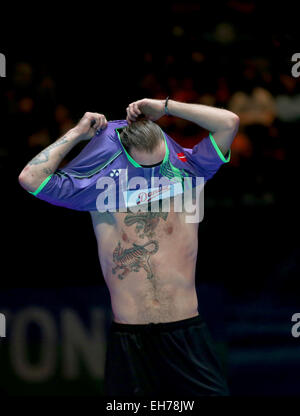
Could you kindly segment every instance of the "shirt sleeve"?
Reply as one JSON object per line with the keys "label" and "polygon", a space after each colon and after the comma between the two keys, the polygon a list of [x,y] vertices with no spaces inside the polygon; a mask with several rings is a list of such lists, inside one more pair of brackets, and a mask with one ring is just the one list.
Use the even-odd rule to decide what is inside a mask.
{"label": "shirt sleeve", "polygon": [[209,135],[203,139],[191,149],[185,148],[184,147],[184,151],[190,156],[190,159],[196,168],[198,175],[204,177],[205,182],[213,177],[215,174],[224,163],[230,162],[231,152],[230,148],[225,157],[222,153],[210,132]]}
{"label": "shirt sleeve", "polygon": [[108,127],[99,133],[97,132],[76,157],[67,163],[62,169],[58,169],[52,174],[47,177],[35,191],[30,193],[40,199],[57,206],[65,207],[70,209],[84,211],[88,210],[95,205],[96,198],[99,193],[96,188],[96,182],[99,176],[106,166],[117,157],[121,152],[120,145],[116,136],[115,127],[121,127],[127,124],[126,120],[116,120],[108,123]]}
{"label": "shirt sleeve", "polygon": [[83,189],[71,176],[64,172],[58,170],[47,177],[35,191],[30,193],[38,198],[47,202],[51,204],[72,209],[78,210],[78,203],[77,205],[78,196]]}

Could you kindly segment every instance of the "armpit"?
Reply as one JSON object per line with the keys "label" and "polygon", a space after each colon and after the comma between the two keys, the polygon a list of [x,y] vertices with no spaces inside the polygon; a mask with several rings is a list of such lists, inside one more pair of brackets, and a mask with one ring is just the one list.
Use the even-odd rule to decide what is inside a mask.
{"label": "armpit", "polygon": [[102,213],[103,212],[94,211],[90,211],[90,212],[92,219],[93,225],[96,226],[100,224],[116,225],[116,220],[112,212],[107,211]]}

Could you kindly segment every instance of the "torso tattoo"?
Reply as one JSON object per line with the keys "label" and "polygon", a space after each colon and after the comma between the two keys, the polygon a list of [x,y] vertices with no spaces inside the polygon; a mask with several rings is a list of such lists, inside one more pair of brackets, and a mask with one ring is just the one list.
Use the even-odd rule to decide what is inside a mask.
{"label": "torso tattoo", "polygon": [[159,247],[158,242],[153,240],[151,240],[143,245],[139,245],[133,242],[133,247],[127,249],[123,249],[119,240],[118,244],[113,253],[113,260],[116,265],[117,266],[112,269],[112,273],[115,274],[118,269],[122,270],[122,274],[118,274],[118,278],[122,280],[128,273],[133,271],[138,272],[143,268],[147,273],[147,278],[152,280],[153,275],[149,261],[150,256],[154,254],[158,251]]}
{"label": "torso tattoo", "polygon": [[133,243],[131,248],[122,248],[120,240],[113,252],[113,260],[116,266],[111,270],[114,275],[118,269],[122,271],[117,277],[122,280],[129,272],[139,272],[143,269],[146,271],[148,280],[154,277],[150,262],[150,257],[156,254],[159,249],[159,243],[155,238],[155,231],[161,219],[166,221],[168,216],[168,212],[143,212],[133,213],[129,212],[124,219],[124,224],[128,227],[136,224],[135,231],[138,238],[144,239],[145,237],[150,240],[144,244]]}
{"label": "torso tattoo", "polygon": [[154,237],[155,233],[155,229],[157,226],[161,218],[166,221],[169,212],[142,212],[140,213],[133,213],[129,214],[125,217],[124,224],[128,226],[135,224],[137,224],[135,230],[139,237],[142,238],[146,237],[150,238]]}

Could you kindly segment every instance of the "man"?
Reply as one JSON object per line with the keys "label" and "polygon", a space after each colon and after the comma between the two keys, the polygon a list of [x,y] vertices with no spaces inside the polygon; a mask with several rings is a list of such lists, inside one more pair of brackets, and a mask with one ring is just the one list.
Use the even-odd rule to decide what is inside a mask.
{"label": "man", "polygon": [[[177,212],[172,204],[168,212],[128,212],[100,212],[92,205],[84,205],[89,208],[98,245],[98,252],[103,274],[110,293],[113,315],[108,342],[105,369],[105,394],[110,395],[144,396],[149,395],[195,396],[228,395],[228,389],[216,351],[205,323],[199,314],[195,284],[195,272],[198,244],[198,223],[186,221],[186,211]],[[180,160],[178,164],[184,165],[188,158],[193,166],[207,179],[211,178],[223,163],[228,162],[230,157],[230,146],[238,130],[239,118],[229,111],[197,104],[190,104],[168,100],[143,99],[130,104],[127,109],[127,118],[118,134],[122,148],[122,156],[129,161],[132,169],[136,168],[146,176],[167,162],[171,141],[165,140],[156,121],[166,114],[193,122],[208,130],[211,134],[192,149],[185,149],[177,154]],[[62,174],[57,169],[58,165],[75,144],[83,140],[95,139],[97,133],[110,127],[104,115],[96,113],[86,113],[76,126],[34,158],[20,173],[19,182],[26,190],[50,202],[77,209],[82,209],[82,193],[87,179],[99,171],[93,167],[90,175],[78,176],[79,186],[72,175],[74,165]],[[118,152],[105,165],[118,166]],[[139,121],[142,114],[145,119]]]}

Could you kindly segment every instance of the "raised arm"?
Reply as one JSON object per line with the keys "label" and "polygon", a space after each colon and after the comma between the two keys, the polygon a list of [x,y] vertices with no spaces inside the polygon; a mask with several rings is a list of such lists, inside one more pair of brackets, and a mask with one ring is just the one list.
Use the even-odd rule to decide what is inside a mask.
{"label": "raised arm", "polygon": [[62,137],[57,140],[42,151],[29,162],[24,168],[20,174],[18,179],[21,186],[28,191],[32,192],[38,188],[45,179],[55,171],[63,159],[76,144],[84,140],[88,140],[95,135],[96,129],[107,127],[107,120],[103,114],[86,112],[84,115],[75,127],[71,129]]}
{"label": "raised arm", "polygon": [[[215,141],[224,156],[226,155],[238,130],[239,124],[239,118],[236,114],[224,109],[198,104],[194,104],[179,102],[172,100],[168,100],[168,111],[170,115],[184,119],[195,123],[212,133]],[[165,100],[143,99],[130,104],[127,109],[127,118],[128,122],[135,121],[136,117],[141,113],[153,121],[157,120],[165,114]]]}

